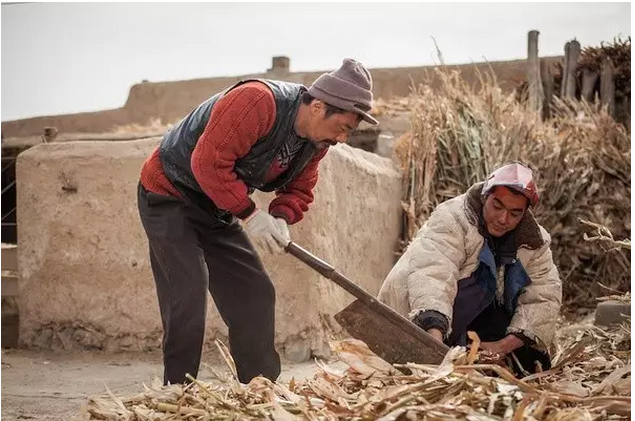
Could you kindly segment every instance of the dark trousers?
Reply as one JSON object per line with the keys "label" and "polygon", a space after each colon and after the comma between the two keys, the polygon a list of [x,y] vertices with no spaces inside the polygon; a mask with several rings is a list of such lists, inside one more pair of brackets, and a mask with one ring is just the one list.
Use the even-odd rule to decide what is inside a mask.
{"label": "dark trousers", "polygon": [[155,281],[163,327],[164,383],[186,383],[185,373],[197,377],[200,362],[205,328],[207,292],[208,288],[216,306],[229,331],[229,347],[237,369],[239,380],[245,384],[260,374],[274,381],[280,373],[280,358],[274,347],[275,325],[274,319],[275,297],[274,287],[256,251],[236,219],[228,223],[198,208],[178,199],[149,192],[139,185],[138,192],[139,213],[149,241],[151,265]]}
{"label": "dark trousers", "polygon": [[[480,313],[468,326],[467,330],[476,332],[479,336],[479,339],[484,342],[492,342],[500,340],[506,336],[506,331],[511,322],[512,316],[507,313],[503,308],[494,301]],[[531,373],[536,372],[536,360],[540,363],[543,370],[547,370],[551,367],[549,355],[538,350],[528,345],[525,345],[513,352],[517,359],[518,363],[512,359],[511,367],[516,376],[522,377],[523,375],[521,368],[518,364],[519,363],[525,371]]]}

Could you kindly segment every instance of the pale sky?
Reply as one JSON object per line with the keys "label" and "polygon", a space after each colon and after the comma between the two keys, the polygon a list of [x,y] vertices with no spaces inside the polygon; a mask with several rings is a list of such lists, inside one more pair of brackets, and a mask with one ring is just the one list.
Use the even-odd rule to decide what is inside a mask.
{"label": "pale sky", "polygon": [[446,62],[451,64],[487,60],[504,60],[526,58],[527,32],[532,29],[540,30],[539,55],[562,55],[564,43],[576,37],[583,46],[596,45],[620,35],[624,38],[631,35],[631,3],[109,3],[66,3],[2,4],[1,8],[1,120],[5,121],[34,116],[62,114],[117,108],[123,106],[131,86],[145,79],[156,82],[264,72],[270,67],[272,55],[285,55],[291,57],[291,71],[329,70],[338,67],[344,57],[355,58],[371,68],[427,65],[436,63],[436,55],[432,37],[436,39]]}

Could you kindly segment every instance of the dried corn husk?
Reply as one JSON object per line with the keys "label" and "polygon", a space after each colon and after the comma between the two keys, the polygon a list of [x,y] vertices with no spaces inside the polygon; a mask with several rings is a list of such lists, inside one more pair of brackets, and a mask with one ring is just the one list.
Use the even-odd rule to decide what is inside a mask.
{"label": "dried corn husk", "polygon": [[92,398],[88,403],[87,420],[200,420],[223,419],[322,420],[407,420],[412,419],[467,420],[569,420],[630,419],[630,323],[605,331],[589,324],[565,325],[557,334],[557,352],[550,370],[517,379],[502,366],[472,362],[468,350],[460,347],[453,348],[439,366],[408,364],[395,367],[410,369],[411,374],[403,374],[371,352],[362,342],[350,339],[331,343],[333,350],[349,368],[344,371],[332,370],[325,366],[318,366],[312,378],[279,385],[259,376],[246,385],[238,383],[233,376],[226,382],[207,383],[196,381],[187,386],[162,386],[157,382],[138,395],[130,398]]}

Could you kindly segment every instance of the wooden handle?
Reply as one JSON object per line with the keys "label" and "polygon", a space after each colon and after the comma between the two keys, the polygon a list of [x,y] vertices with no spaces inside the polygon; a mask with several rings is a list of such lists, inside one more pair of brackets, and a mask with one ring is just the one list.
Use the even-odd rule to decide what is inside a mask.
{"label": "wooden handle", "polygon": [[403,331],[420,341],[424,342],[435,348],[444,356],[449,348],[437,340],[388,306],[378,300],[359,286],[336,271],[331,265],[315,256],[295,243],[290,242],[286,249],[287,252],[306,264],[325,277],[331,280],[365,304],[370,309],[377,314],[391,321]]}
{"label": "wooden handle", "polygon": [[290,242],[286,248],[286,252],[292,255],[300,260],[324,276],[330,279],[331,276],[334,271],[334,268],[326,262],[320,259],[295,243]]}
{"label": "wooden handle", "polygon": [[290,242],[286,249],[287,252],[300,260],[312,268],[325,277],[333,281],[345,290],[360,300],[368,304],[375,303],[377,299],[353,282],[337,272],[331,265],[315,256],[300,246],[292,242]]}

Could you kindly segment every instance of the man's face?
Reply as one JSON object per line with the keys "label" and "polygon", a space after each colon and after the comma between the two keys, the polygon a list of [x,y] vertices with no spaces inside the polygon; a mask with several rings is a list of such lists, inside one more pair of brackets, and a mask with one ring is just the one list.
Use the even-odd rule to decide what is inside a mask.
{"label": "man's face", "polygon": [[326,109],[326,105],[321,101],[313,101],[311,104],[311,120],[309,125],[308,136],[309,140],[315,142],[318,149],[324,149],[330,145],[334,145],[338,143],[345,143],[350,132],[358,127],[359,121],[358,113],[350,112],[338,113],[325,117]]}
{"label": "man's face", "polygon": [[488,195],[485,201],[483,209],[483,215],[486,227],[490,235],[496,237],[500,237],[516,228],[523,216],[527,208],[528,202],[527,198],[521,194],[516,193],[507,188],[502,186],[498,186]]}

